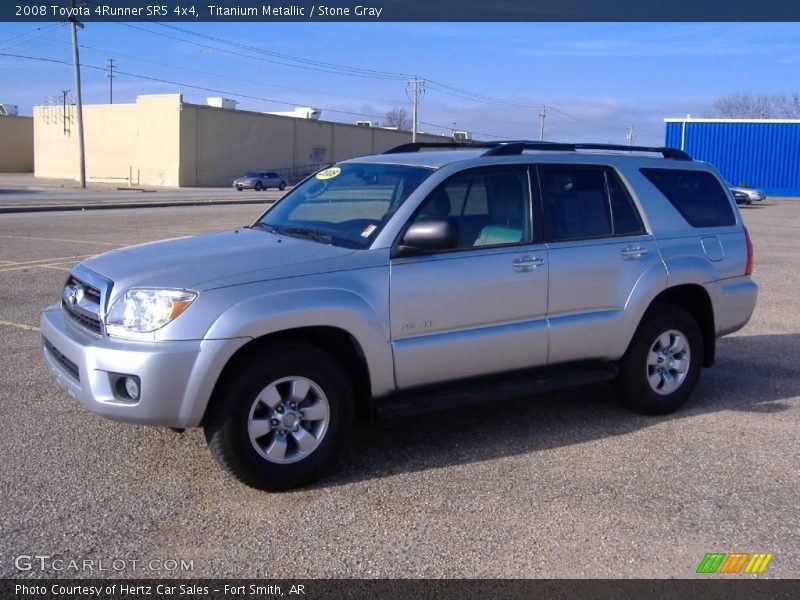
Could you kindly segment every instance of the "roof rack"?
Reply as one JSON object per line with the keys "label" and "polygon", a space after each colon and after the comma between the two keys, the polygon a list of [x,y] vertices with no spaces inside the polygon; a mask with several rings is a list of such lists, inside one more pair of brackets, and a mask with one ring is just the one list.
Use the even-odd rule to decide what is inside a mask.
{"label": "roof rack", "polygon": [[475,149],[488,148],[482,156],[505,156],[521,154],[524,150],[556,151],[571,152],[583,150],[598,150],[620,152],[644,152],[661,154],[666,159],[686,161],[692,161],[691,156],[679,149],[667,147],[655,147],[592,143],[568,143],[537,141],[510,140],[509,141],[463,142],[418,142],[404,144],[387,150],[383,154],[391,154],[407,152],[417,152],[422,149],[428,148],[443,149]]}
{"label": "roof rack", "polygon": [[520,154],[525,150],[562,151],[599,150],[621,152],[645,152],[661,154],[664,158],[676,160],[691,161],[691,156],[679,149],[667,147],[655,147],[594,143],[568,143],[532,142],[524,141],[520,142],[501,142],[486,152],[484,156],[500,156]]}
{"label": "roof rack", "polygon": [[477,142],[469,141],[463,142],[453,141],[451,142],[415,142],[403,144],[386,150],[381,154],[391,154],[417,152],[423,149],[431,148],[432,149],[468,149],[473,148],[477,149],[484,148],[494,148],[499,142]]}

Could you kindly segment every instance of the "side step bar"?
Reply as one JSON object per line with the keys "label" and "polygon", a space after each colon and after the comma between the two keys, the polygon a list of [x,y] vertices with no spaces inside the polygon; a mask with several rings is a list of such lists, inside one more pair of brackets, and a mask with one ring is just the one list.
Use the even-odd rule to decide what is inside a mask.
{"label": "side step bar", "polygon": [[400,392],[386,398],[378,399],[375,404],[375,413],[378,418],[394,418],[402,416],[423,414],[486,402],[491,400],[508,399],[613,380],[618,372],[616,365],[604,363],[589,365],[577,365],[544,369],[530,370],[511,374],[458,381],[449,384],[418,388]]}

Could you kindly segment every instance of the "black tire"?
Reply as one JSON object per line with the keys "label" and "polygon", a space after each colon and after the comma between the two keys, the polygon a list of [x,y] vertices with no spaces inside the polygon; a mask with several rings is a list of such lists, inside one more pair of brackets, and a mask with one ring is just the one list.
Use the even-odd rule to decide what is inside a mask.
{"label": "black tire", "polygon": [[[210,450],[221,467],[242,482],[254,488],[271,491],[281,491],[305,485],[318,479],[333,465],[349,436],[354,416],[351,386],[339,364],[325,352],[313,346],[292,343],[273,347],[241,365],[232,376],[228,377],[216,393],[204,423],[205,436]],[[328,415],[327,427],[318,444],[310,453],[294,462],[282,464],[271,461],[257,450],[255,445],[265,439],[264,446],[279,438],[274,430],[252,443],[250,439],[248,424],[254,407],[270,409],[256,401],[260,394],[273,383],[288,377],[307,379],[317,385],[327,399]],[[283,437],[291,451],[294,434],[290,433]]]}
{"label": "black tire", "polygon": [[254,186],[255,191],[262,191],[264,188],[261,182],[259,181],[257,181]]}
{"label": "black tire", "polygon": [[285,182],[281,182],[278,187],[279,190],[281,191],[285,190],[286,186],[286,184]]}
{"label": "black tire", "polygon": [[[630,409],[643,414],[654,415],[668,414],[676,410],[684,404],[696,386],[702,366],[704,349],[702,332],[695,318],[683,308],[674,305],[657,303],[648,309],[626,353],[619,362],[620,373],[614,385],[618,396]],[[662,354],[659,339],[668,339],[673,348],[679,347],[679,342],[673,342],[678,337],[668,332],[675,332],[683,336],[688,352],[671,352],[668,344],[666,349],[667,355]],[[673,390],[671,386],[681,374],[681,367],[673,369],[673,364],[684,364],[685,359],[689,369],[683,369],[683,376]],[[651,349],[657,350],[652,354],[659,359],[654,366],[650,356]],[[657,391],[651,383],[650,377],[656,382]]]}
{"label": "black tire", "polygon": [[236,190],[240,192],[243,191],[243,187],[239,186],[237,186]]}

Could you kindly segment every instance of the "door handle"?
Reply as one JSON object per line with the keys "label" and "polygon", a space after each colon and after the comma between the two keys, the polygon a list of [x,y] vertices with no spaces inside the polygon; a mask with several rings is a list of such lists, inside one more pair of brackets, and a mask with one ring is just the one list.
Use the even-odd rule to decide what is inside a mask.
{"label": "door handle", "polygon": [[539,258],[528,255],[514,259],[512,262],[513,269],[519,272],[530,271],[536,269],[544,264],[544,259]]}
{"label": "door handle", "polygon": [[626,260],[638,259],[647,254],[647,249],[642,248],[638,246],[625,246],[621,251],[622,258]]}

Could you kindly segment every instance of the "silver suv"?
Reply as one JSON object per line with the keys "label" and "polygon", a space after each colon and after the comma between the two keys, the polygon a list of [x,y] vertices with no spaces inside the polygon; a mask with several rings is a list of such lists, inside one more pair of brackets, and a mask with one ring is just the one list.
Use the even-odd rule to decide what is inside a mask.
{"label": "silver suv", "polygon": [[377,155],[344,161],[308,177],[250,225],[235,230],[120,249],[84,261],[71,272],[59,303],[42,312],[43,358],[61,386],[93,412],[113,419],[179,428],[202,426],[212,453],[222,467],[250,486],[276,491],[302,485],[319,477],[340,453],[356,417],[392,416],[460,406],[489,398],[525,395],[562,387],[610,380],[624,403],[643,414],[663,414],[676,410],[692,393],[702,368],[713,365],[716,338],[744,327],[754,308],[758,288],[751,278],[754,251],[728,187],[713,168],[674,149],[514,141],[470,144],[410,144]]}

